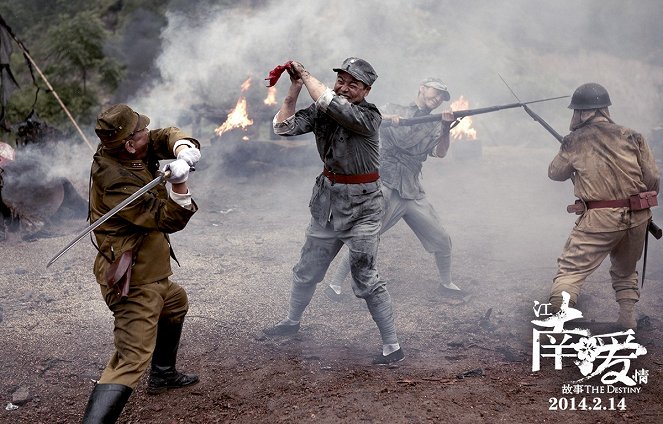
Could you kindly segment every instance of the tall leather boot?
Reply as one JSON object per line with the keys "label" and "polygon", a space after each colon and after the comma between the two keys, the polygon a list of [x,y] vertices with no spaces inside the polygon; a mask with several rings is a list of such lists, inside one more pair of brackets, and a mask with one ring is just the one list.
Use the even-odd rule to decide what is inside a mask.
{"label": "tall leather boot", "polygon": [[127,386],[118,384],[96,384],[89,398],[88,403],[83,418],[82,424],[114,424],[118,418],[133,390],[133,389]]}
{"label": "tall leather boot", "polygon": [[175,367],[177,355],[184,320],[179,323],[175,323],[165,320],[161,320],[158,324],[156,344],[152,359],[151,370],[148,383],[147,394],[157,394],[162,393],[169,389],[180,388],[197,383],[199,380],[198,376],[194,374],[186,374],[178,372]]}
{"label": "tall leather boot", "polygon": [[634,299],[620,299],[618,301],[620,309],[619,310],[619,314],[617,322],[617,326],[623,329],[636,329],[637,325],[637,322],[634,317],[634,306],[637,301]]}

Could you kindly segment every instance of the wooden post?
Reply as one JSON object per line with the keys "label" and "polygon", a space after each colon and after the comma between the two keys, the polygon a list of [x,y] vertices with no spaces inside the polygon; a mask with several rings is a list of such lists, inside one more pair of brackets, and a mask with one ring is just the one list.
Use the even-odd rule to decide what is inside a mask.
{"label": "wooden post", "polygon": [[94,153],[96,149],[87,138],[78,125],[75,120],[51,85],[27,51],[20,43],[18,43],[26,57],[31,63],[37,71],[53,95],[75,127],[79,134]]}

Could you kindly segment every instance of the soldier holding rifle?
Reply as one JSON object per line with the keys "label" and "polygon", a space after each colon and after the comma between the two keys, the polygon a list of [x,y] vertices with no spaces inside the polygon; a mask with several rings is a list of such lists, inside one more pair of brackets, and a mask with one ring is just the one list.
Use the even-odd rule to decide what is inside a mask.
{"label": "soldier holding rifle", "polygon": [[[177,353],[185,315],[188,309],[187,295],[183,288],[169,279],[171,272],[170,257],[174,258],[168,235],[183,229],[197,209],[187,185],[189,170],[200,158],[199,143],[175,127],[148,131],[149,117],[134,112],[128,105],[113,105],[98,116],[95,130],[101,142],[93,159],[90,192],[90,222],[106,220],[94,230],[98,254],[94,263],[94,272],[103,297],[114,317],[114,337],[115,351],[90,396],[83,420],[86,424],[115,422],[151,360],[151,368],[147,390],[150,395],[199,382],[197,375],[179,373],[175,367]],[[170,193],[161,183],[111,215],[114,207],[156,180],[160,159],[177,159],[167,165],[168,180],[171,184]]]}
{"label": "soldier holding rifle", "polygon": [[571,133],[563,138],[560,151],[550,164],[548,173],[551,180],[562,181],[573,179],[575,196],[580,199],[568,208],[569,212],[575,212],[580,215],[558,260],[558,271],[553,281],[550,300],[554,310],[558,310],[562,304],[562,291],[569,293],[569,306],[575,305],[585,279],[610,255],[611,264],[610,273],[612,284],[619,307],[618,326],[623,329],[633,329],[638,325],[634,317],[634,306],[640,296],[637,280],[636,265],[642,254],[651,217],[650,207],[657,204],[656,198],[660,183],[660,176],[651,149],[641,134],[612,122],[608,108],[612,104],[607,90],[597,83],[586,83],[575,89],[569,108],[574,110],[570,125]]}
{"label": "soldier holding rifle", "polygon": [[[403,219],[419,239],[426,251],[433,254],[439,273],[439,281],[435,288],[435,292],[444,296],[466,296],[464,292],[453,282],[451,271],[452,243],[449,235],[444,228],[436,211],[428,200],[421,182],[421,174],[423,163],[429,156],[439,158],[446,157],[450,143],[450,130],[464,117],[524,106],[528,104],[558,99],[559,97],[473,109],[434,114],[430,113],[451,98],[448,89],[441,79],[429,77],[421,81],[415,101],[406,106],[389,103],[380,109],[384,118],[380,130],[383,191],[386,202],[385,214],[383,218],[381,234],[385,232]],[[341,259],[329,285],[325,290],[327,297],[334,301],[342,301],[341,286],[350,269],[350,265],[347,252]]]}
{"label": "soldier holding rifle", "polygon": [[[450,128],[455,119],[452,113],[444,113],[436,118],[410,126],[399,126],[400,122],[421,117],[431,117],[430,112],[451,98],[446,85],[438,78],[427,78],[421,82],[415,101],[406,106],[389,104],[381,108],[384,119],[380,132],[382,164],[380,170],[383,183],[382,189],[386,203],[381,232],[383,233],[403,219],[420,240],[426,250],[434,255],[440,277],[437,289],[443,294],[462,294],[460,288],[452,282],[451,271],[451,240],[437,213],[427,198],[421,182],[421,172],[423,163],[430,156],[440,158],[446,157],[450,143]],[[341,259],[330,284],[324,292],[331,300],[340,301],[342,297],[341,292],[341,285],[351,269],[348,252]]]}

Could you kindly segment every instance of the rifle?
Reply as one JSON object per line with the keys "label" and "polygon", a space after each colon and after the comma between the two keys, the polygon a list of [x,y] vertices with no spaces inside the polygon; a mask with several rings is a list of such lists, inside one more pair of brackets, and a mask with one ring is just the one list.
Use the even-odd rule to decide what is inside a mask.
{"label": "rifle", "polygon": [[[523,108],[533,119],[533,120],[537,122],[542,126],[551,134],[562,144],[563,137],[557,132],[542,118],[527,106],[527,103],[522,103]],[[498,75],[503,82],[511,92],[518,101],[521,101],[515,93],[503,78],[498,73]],[[570,97],[568,96],[562,96],[565,97]]]}
{"label": "rifle", "polygon": [[649,233],[650,233],[658,240],[662,238],[663,236],[663,230],[657,225],[652,221],[650,221],[648,225],[648,229]]}
{"label": "rifle", "polygon": [[[505,109],[521,107],[521,106],[526,107],[527,104],[535,103],[559,99],[568,97],[570,96],[560,96],[551,98],[535,100],[527,102],[521,102],[487,107],[481,108],[456,111],[451,112],[455,120],[451,127],[452,128],[456,126],[463,117],[493,112]],[[410,126],[430,122],[441,121],[442,113],[409,118],[400,118],[398,126]],[[392,126],[391,121],[384,121],[381,125],[388,126]]]}

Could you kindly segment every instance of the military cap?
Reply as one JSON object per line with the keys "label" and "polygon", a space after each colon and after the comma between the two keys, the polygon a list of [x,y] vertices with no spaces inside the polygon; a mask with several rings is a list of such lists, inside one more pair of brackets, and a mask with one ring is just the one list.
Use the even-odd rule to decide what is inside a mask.
{"label": "military cap", "polygon": [[369,86],[372,86],[378,76],[373,67],[366,61],[362,59],[354,57],[346,58],[340,68],[333,68],[333,71],[338,72],[342,71],[346,72],[358,80]]}
{"label": "military cap", "polygon": [[433,88],[443,92],[445,102],[446,101],[450,100],[450,94],[448,90],[447,86],[441,79],[432,77],[428,77],[421,82],[421,85],[424,86]]}
{"label": "military cap", "polygon": [[110,149],[120,147],[127,138],[133,133],[141,130],[145,128],[149,125],[150,120],[147,116],[139,114],[131,109],[130,107],[124,104],[116,104],[103,111],[98,115],[95,128],[95,132],[99,138],[103,146]]}

